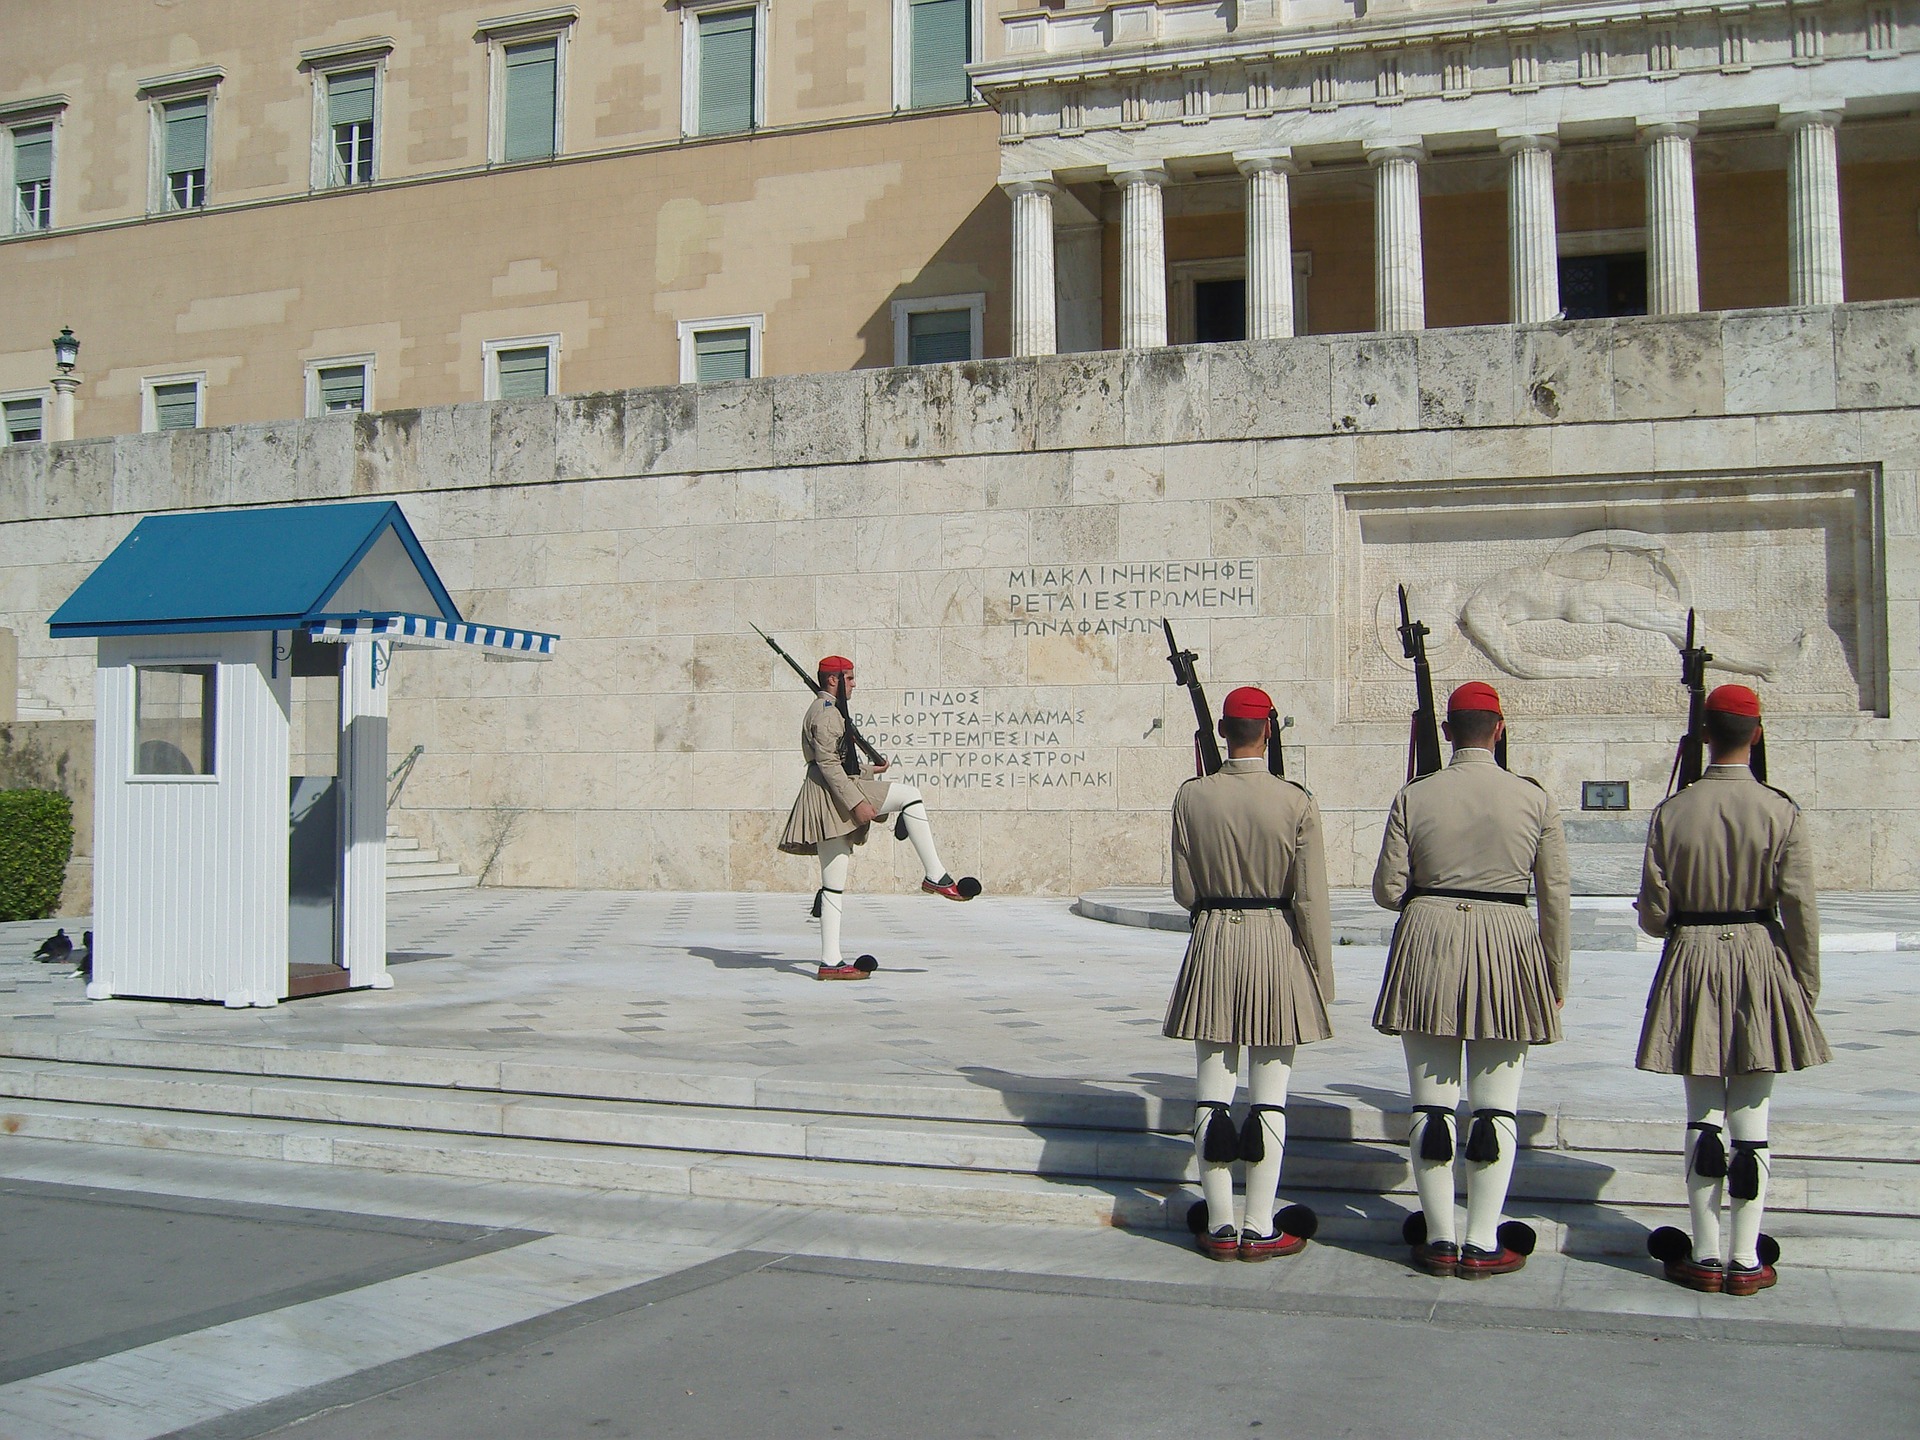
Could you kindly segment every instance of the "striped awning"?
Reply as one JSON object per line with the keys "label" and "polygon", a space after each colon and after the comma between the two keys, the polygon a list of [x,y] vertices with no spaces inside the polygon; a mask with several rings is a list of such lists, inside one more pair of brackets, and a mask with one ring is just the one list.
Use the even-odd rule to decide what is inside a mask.
{"label": "striped awning", "polygon": [[386,614],[351,618],[318,620],[306,624],[306,633],[315,641],[345,642],[386,640],[407,648],[472,648],[509,658],[543,660],[553,657],[559,636],[551,634],[406,614]]}

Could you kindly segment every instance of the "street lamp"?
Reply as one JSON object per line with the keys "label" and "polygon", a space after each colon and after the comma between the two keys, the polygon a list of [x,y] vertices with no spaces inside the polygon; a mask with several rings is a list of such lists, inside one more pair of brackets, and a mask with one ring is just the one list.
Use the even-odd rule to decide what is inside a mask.
{"label": "street lamp", "polygon": [[52,344],[58,373],[52,378],[52,406],[46,433],[50,441],[68,441],[74,438],[75,393],[80,383],[73,375],[81,345],[69,327],[63,326],[60,334],[53,339]]}

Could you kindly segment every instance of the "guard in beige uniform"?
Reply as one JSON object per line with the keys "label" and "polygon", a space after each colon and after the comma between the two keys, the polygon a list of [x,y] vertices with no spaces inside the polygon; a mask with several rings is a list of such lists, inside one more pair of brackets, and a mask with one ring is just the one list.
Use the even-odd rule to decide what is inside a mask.
{"label": "guard in beige uniform", "polygon": [[[1423,1211],[1406,1229],[1416,1265],[1432,1274],[1477,1278],[1521,1269],[1533,1238],[1529,1227],[1501,1219],[1517,1148],[1517,1103],[1528,1046],[1558,1040],[1568,972],[1569,870],[1558,810],[1539,784],[1501,769],[1493,752],[1504,727],[1498,694],[1483,682],[1470,682],[1450,695],[1445,729],[1454,751],[1448,767],[1408,783],[1393,801],[1373,881],[1375,902],[1399,912],[1373,1022],[1377,1029],[1403,1037],[1413,1111],[1409,1141],[1412,1173]],[[1456,1244],[1454,1172],[1463,1047],[1467,1096],[1474,1118],[1466,1145],[1468,1202],[1465,1243]],[[1537,902],[1538,922],[1525,908],[1530,879]]]}
{"label": "guard in beige uniform", "polygon": [[[1271,736],[1272,701],[1258,688],[1244,687],[1227,696],[1218,727],[1230,755],[1216,774],[1183,783],[1172,812],[1172,873],[1175,898],[1192,916],[1192,935],[1164,1022],[1166,1036],[1194,1041],[1197,1071],[1195,1143],[1207,1214],[1204,1230],[1196,1229],[1200,1249],[1215,1258],[1256,1261],[1299,1252],[1318,1226],[1312,1211],[1298,1204],[1274,1214],[1285,1139],[1285,1105],[1296,1045],[1329,1038],[1327,1007],[1333,996],[1331,929],[1320,814],[1305,788],[1269,773],[1264,759]],[[1242,1045],[1248,1047],[1250,1108],[1237,1131],[1230,1117]],[[1236,1159],[1247,1163],[1245,1216],[1241,1227],[1234,1225],[1232,1164]]]}
{"label": "guard in beige uniform", "polygon": [[820,900],[821,942],[820,979],[864,979],[875,967],[870,956],[853,965],[844,963],[840,940],[842,908],[853,846],[864,844],[874,819],[898,814],[900,829],[913,844],[924,869],[923,891],[956,900],[967,900],[980,893],[977,881],[957,881],[942,868],[921,796],[915,786],[876,779],[887,766],[859,760],[844,707],[854,687],[853,662],[833,654],[820,660],[817,677],[821,690],[803,718],[800,747],[808,768],[778,847],[787,854],[817,856],[821,870]]}
{"label": "guard in beige uniform", "polygon": [[[1770,1166],[1767,1156],[1769,1106],[1774,1076],[1828,1062],[1831,1053],[1813,1011],[1820,987],[1819,936],[1811,845],[1799,808],[1786,794],[1757,781],[1748,764],[1761,721],[1758,696],[1746,686],[1724,685],[1707,696],[1705,725],[1710,757],[1701,779],[1665,801],[1652,815],[1637,906],[1642,929],[1666,940],[1650,993],[1636,1063],[1641,1070],[1684,1076],[1688,1111],[1686,1170],[1692,1237],[1663,1226],[1649,1243],[1671,1279],[1692,1289],[1748,1296],[1775,1283],[1776,1246],[1760,1232]],[[1731,1192],[1731,1245],[1723,1264],[1720,1217],[1723,1188]],[[1721,1138],[1724,1129],[1732,1142],[1731,1162]]]}

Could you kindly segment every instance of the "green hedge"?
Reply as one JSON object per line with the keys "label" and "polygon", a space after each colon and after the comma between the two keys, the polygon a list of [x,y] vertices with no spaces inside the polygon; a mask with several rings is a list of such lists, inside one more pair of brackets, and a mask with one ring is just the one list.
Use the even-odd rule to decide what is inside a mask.
{"label": "green hedge", "polygon": [[52,915],[57,908],[73,843],[72,806],[70,798],[57,792],[33,789],[0,790],[0,921],[37,919]]}

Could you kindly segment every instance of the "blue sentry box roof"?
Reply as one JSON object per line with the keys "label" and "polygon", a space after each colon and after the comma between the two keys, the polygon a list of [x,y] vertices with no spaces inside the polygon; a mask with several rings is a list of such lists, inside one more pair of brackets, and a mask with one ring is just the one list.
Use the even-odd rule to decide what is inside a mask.
{"label": "blue sentry box roof", "polygon": [[360,612],[328,610],[328,602],[389,529],[404,547],[444,619],[462,619],[397,504],[385,501],[253,508],[231,511],[157,515],[144,518],[52,616],[48,626],[55,637],[289,629],[321,615]]}

